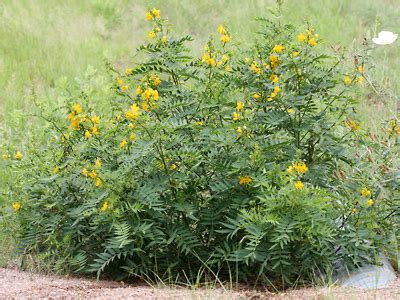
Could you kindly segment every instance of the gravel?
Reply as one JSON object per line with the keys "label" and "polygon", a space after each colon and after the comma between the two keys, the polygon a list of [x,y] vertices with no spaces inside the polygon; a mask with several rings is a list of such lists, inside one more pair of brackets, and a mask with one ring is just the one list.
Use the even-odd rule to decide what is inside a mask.
{"label": "gravel", "polygon": [[255,291],[243,288],[238,291],[226,291],[221,288],[209,289],[198,289],[196,290],[181,288],[152,287],[144,284],[126,284],[122,282],[118,282],[81,278],[63,277],[51,275],[36,274],[12,269],[4,269],[0,268],[0,299],[92,299],[294,299],[360,299],[364,300],[373,299],[400,299],[400,280],[399,278],[387,288],[374,290],[367,290],[344,287],[337,287],[307,288],[292,290],[277,294],[266,291]]}

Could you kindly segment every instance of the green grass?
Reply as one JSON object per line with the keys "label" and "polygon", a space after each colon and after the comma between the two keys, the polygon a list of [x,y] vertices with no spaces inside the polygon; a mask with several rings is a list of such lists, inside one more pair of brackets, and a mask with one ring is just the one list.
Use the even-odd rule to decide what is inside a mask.
{"label": "green grass", "polygon": [[[231,28],[234,39],[245,42],[250,40],[257,27],[254,16],[268,16],[268,8],[275,8],[275,0],[251,0],[247,1],[235,0],[190,0],[147,1],[137,0],[90,0],[86,1],[72,0],[67,1],[49,0],[40,1],[30,0],[0,0],[0,66],[2,70],[0,74],[0,119],[18,129],[24,121],[17,117],[22,112],[28,111],[32,104],[28,97],[33,86],[40,98],[53,102],[57,100],[57,82],[67,79],[71,80],[84,73],[88,65],[103,70],[105,58],[118,66],[128,64],[135,46],[142,42],[149,27],[144,18],[146,8],[155,6],[160,8],[163,15],[167,15],[174,25],[174,30],[179,34],[190,33],[195,37],[194,48],[201,49],[209,36],[222,21]],[[350,49],[360,48],[363,37],[369,39],[378,31],[383,29],[396,31],[397,16],[400,12],[400,4],[389,0],[378,1],[372,0],[298,0],[285,2],[282,13],[284,19],[299,25],[308,19],[325,40],[325,47],[338,44]],[[386,88],[390,88],[397,92],[400,88],[395,76],[400,68],[395,62],[400,49],[395,45],[374,50],[377,68],[373,73],[374,78]]]}
{"label": "green grass", "polygon": [[[195,39],[192,45],[195,53],[200,55],[202,46],[220,23],[226,23],[231,30],[234,41],[249,42],[257,28],[256,16],[269,16],[268,9],[275,8],[275,0],[156,0],[152,1],[136,0],[70,0],[66,1],[52,0],[0,0],[0,148],[15,144],[19,147],[23,147],[24,137],[40,126],[36,120],[26,116],[32,109],[32,88],[42,101],[55,105],[63,100],[62,92],[89,70],[97,69],[99,74],[105,74],[105,60],[112,62],[116,67],[123,68],[130,64],[134,48],[144,40],[149,27],[144,17],[147,8],[157,7],[161,9],[162,14],[168,16],[173,24],[176,34],[191,34]],[[308,20],[325,40],[323,47],[340,46],[349,49],[349,62],[356,49],[360,49],[364,36],[369,41],[380,30],[396,31],[400,9],[400,3],[395,0],[298,0],[294,1],[286,0],[282,10],[283,19],[300,26]],[[382,90],[377,93],[366,86],[364,92],[360,93],[360,110],[365,119],[371,119],[376,128],[382,119],[389,117],[396,112],[398,101],[397,95],[400,90],[400,83],[396,76],[400,71],[400,67],[397,61],[400,51],[400,40],[392,46],[376,48],[373,52],[373,64],[377,67],[368,72]],[[0,170],[0,186],[5,180],[4,170]],[[0,232],[0,243],[7,244],[8,239],[2,237]],[[4,264],[4,257],[0,264]]]}

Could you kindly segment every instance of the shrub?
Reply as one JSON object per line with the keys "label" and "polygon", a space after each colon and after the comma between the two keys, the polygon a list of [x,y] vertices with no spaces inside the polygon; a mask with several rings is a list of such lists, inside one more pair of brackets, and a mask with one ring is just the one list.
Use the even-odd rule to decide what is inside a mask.
{"label": "shrub", "polygon": [[399,181],[397,151],[399,127],[394,119],[379,137],[361,128],[355,112],[357,102],[352,97],[355,86],[363,82],[364,60],[353,70],[343,70],[344,53],[325,54],[320,45],[321,39],[309,26],[301,31],[277,21],[262,19],[257,41],[247,51],[233,45],[228,29],[222,25],[218,28],[219,38],[208,42],[202,58],[192,57],[186,45],[191,39],[190,35],[177,39],[170,37],[168,21],[160,18],[158,9],[146,14],[154,29],[147,34],[151,42],[138,48],[140,61],[122,73],[110,67],[114,96],[109,98],[102,112],[94,111],[95,99],[88,99],[84,93],[69,100],[66,106],[51,112],[47,109],[40,109],[40,116],[49,122],[46,144],[37,143],[25,152],[9,160],[9,152],[4,153],[4,164],[8,165],[13,181],[6,195],[13,207],[5,207],[2,212],[18,221],[18,238],[22,254],[37,256],[54,271],[106,274],[115,278],[134,276],[149,278],[178,278],[192,282],[205,274],[221,278],[290,284],[312,280],[316,274],[329,275],[338,263],[350,267],[375,261],[377,252],[391,250],[399,196]]}

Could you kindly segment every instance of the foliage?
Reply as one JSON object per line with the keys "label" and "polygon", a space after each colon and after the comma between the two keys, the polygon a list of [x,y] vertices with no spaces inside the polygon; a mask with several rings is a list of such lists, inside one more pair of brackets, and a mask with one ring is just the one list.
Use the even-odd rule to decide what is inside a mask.
{"label": "foliage", "polygon": [[39,105],[41,118],[49,122],[46,144],[36,143],[28,151],[4,150],[2,164],[7,165],[10,175],[9,190],[3,193],[14,205],[2,210],[3,215],[18,223],[20,249],[24,255],[36,255],[55,271],[106,274],[115,278],[131,276],[186,279],[194,282],[201,271],[224,279],[234,276],[241,280],[271,282],[280,282],[284,285],[312,280],[315,273],[329,275],[338,263],[351,267],[373,261],[376,253],[391,249],[399,197],[398,148],[399,125],[393,120],[379,137],[362,128],[356,118],[352,89],[363,81],[364,62],[360,61],[354,70],[342,70],[343,53],[325,54],[319,49],[320,37],[309,26],[300,32],[292,26],[261,18],[258,39],[247,52],[234,45],[227,27],[220,25],[218,39],[210,39],[201,58],[192,57],[186,45],[192,37],[171,38],[169,23],[154,9],[145,16],[154,25],[148,36],[151,42],[138,48],[139,63],[121,73],[110,66],[114,95],[108,99],[108,106],[95,113],[96,99],[89,99],[85,93],[71,97],[66,106],[52,111]]}

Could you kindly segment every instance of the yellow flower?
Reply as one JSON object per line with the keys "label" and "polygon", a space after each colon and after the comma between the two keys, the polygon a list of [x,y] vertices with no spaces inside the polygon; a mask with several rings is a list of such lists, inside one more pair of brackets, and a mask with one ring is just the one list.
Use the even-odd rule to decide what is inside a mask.
{"label": "yellow flower", "polygon": [[308,170],[308,168],[306,164],[302,162],[298,163],[297,163],[293,165],[294,169],[299,173],[306,173]]}
{"label": "yellow flower", "polygon": [[346,75],[344,77],[344,82],[346,85],[350,85],[352,82],[352,80],[350,76]]}
{"label": "yellow flower", "polygon": [[89,139],[92,135],[90,131],[88,130],[86,130],[84,135],[86,139]]}
{"label": "yellow flower", "polygon": [[83,113],[81,112],[83,111],[81,105],[77,103],[72,106],[72,111],[76,113],[77,114]]}
{"label": "yellow flower", "polygon": [[53,174],[57,174],[61,171],[60,170],[59,166],[55,166],[52,171]]}
{"label": "yellow flower", "polygon": [[97,187],[101,187],[103,184],[101,179],[100,178],[96,178],[95,182],[95,186]]}
{"label": "yellow flower", "polygon": [[167,43],[168,39],[167,41],[167,36],[163,36],[161,39],[162,44],[163,43]]}
{"label": "yellow flower", "polygon": [[279,80],[279,78],[276,74],[272,74],[270,77],[270,79],[273,83],[277,83]]}
{"label": "yellow flower", "polygon": [[218,33],[222,34],[220,35],[225,35],[227,33],[225,28],[224,25],[221,24],[217,29]]}
{"label": "yellow flower", "polygon": [[122,91],[125,92],[129,90],[129,87],[127,85],[123,85],[121,88]]}
{"label": "yellow flower", "polygon": [[364,71],[364,69],[362,65],[358,66],[358,71],[359,73],[363,73]]}
{"label": "yellow flower", "polygon": [[145,16],[146,18],[146,20],[151,21],[153,18],[152,14],[150,13],[152,12],[147,12]]}
{"label": "yellow flower", "polygon": [[356,80],[356,81],[358,84],[362,84],[364,81],[364,77],[362,76],[358,76]]}
{"label": "yellow flower", "polygon": [[294,185],[295,189],[300,190],[304,189],[304,183],[300,181],[295,181],[293,185]]}
{"label": "yellow flower", "polygon": [[287,109],[287,111],[290,115],[291,114],[295,113],[295,110],[292,108],[288,108],[290,109]]}
{"label": "yellow flower", "polygon": [[135,91],[135,94],[138,95],[142,94],[143,92],[143,88],[142,90],[141,86],[138,86]]}
{"label": "yellow flower", "polygon": [[100,209],[101,212],[104,212],[108,210],[109,206],[107,201],[104,201],[102,204],[101,208]]}
{"label": "yellow flower", "polygon": [[279,86],[275,86],[274,89],[274,93],[276,93],[276,94],[280,92],[280,87]]}
{"label": "yellow flower", "polygon": [[275,45],[272,50],[274,52],[279,53],[283,51],[284,51],[285,47],[282,45]]}
{"label": "yellow flower", "polygon": [[309,45],[314,47],[315,46],[319,45],[318,44],[315,40],[314,38],[311,38],[308,42]]}
{"label": "yellow flower", "polygon": [[274,92],[273,91],[270,95],[270,98],[272,98],[276,97],[277,94]]}
{"label": "yellow flower", "polygon": [[203,121],[197,121],[196,124],[197,125],[201,126],[205,124],[204,123]]}
{"label": "yellow flower", "polygon": [[83,168],[82,170],[82,174],[85,178],[86,177],[88,176],[88,172],[86,168]]}
{"label": "yellow flower", "polygon": [[97,175],[95,171],[94,170],[90,170],[92,171],[88,174],[89,176],[89,177],[93,178],[93,179],[97,177]]}
{"label": "yellow flower", "polygon": [[240,176],[239,179],[239,184],[242,185],[248,184],[252,182],[252,178],[249,176]]}
{"label": "yellow flower", "polygon": [[357,209],[356,208],[352,208],[352,212],[354,215],[357,211]]}
{"label": "yellow flower", "polygon": [[229,37],[231,36],[224,34],[226,35],[222,35],[220,39],[222,43],[223,42],[225,44],[229,42],[231,38]]}
{"label": "yellow flower", "polygon": [[4,153],[3,155],[2,153],[2,158],[3,160],[7,160],[9,158],[8,154]]}
{"label": "yellow flower", "polygon": [[152,98],[157,101],[159,99],[159,95],[158,91],[151,88],[147,89],[142,93],[142,98],[145,100],[150,100],[148,99]]}
{"label": "yellow flower", "polygon": [[122,85],[124,83],[122,79],[120,78],[118,78],[117,81],[118,85]]}
{"label": "yellow flower", "polygon": [[202,57],[202,61],[211,66],[214,66],[215,64],[215,59],[211,57],[208,53],[204,53]]}
{"label": "yellow flower", "polygon": [[301,54],[299,53],[301,52],[295,51],[292,53],[293,57],[297,57]]}
{"label": "yellow flower", "polygon": [[134,129],[135,127],[136,126],[132,123],[129,123],[128,126],[130,129]]}
{"label": "yellow flower", "polygon": [[21,160],[23,158],[23,154],[19,151],[17,151],[15,155],[15,159],[17,160]]}
{"label": "yellow flower", "polygon": [[236,121],[240,120],[240,114],[235,111],[235,113],[234,111],[232,117],[234,121]]}
{"label": "yellow flower", "polygon": [[132,121],[136,120],[139,116],[139,108],[136,104],[132,104],[130,110],[125,113],[125,117],[129,120],[133,120]]}
{"label": "yellow flower", "polygon": [[70,124],[72,129],[75,130],[79,130],[80,128],[81,119],[79,118],[75,118],[71,120]]}
{"label": "yellow flower", "polygon": [[12,205],[13,209],[17,212],[21,209],[21,205],[20,202],[14,202]]}
{"label": "yellow flower", "polygon": [[159,94],[157,90],[152,90],[152,96],[155,101],[159,100]]}
{"label": "yellow flower", "polygon": [[287,169],[288,174],[289,173],[292,173],[294,169],[293,166],[289,166]]}
{"label": "yellow flower", "polygon": [[373,205],[374,205],[374,203],[373,199],[369,199],[367,202],[367,206],[370,207]]}
{"label": "yellow flower", "polygon": [[154,75],[153,74],[150,78],[150,81],[151,79],[153,85],[156,86],[158,86],[161,82],[160,78],[158,76]]}
{"label": "yellow flower", "polygon": [[347,119],[346,122],[346,124],[351,130],[356,131],[360,130],[361,128],[361,127],[358,123],[351,119]]}
{"label": "yellow flower", "polygon": [[94,115],[91,119],[92,123],[97,124],[101,123],[100,122],[100,117],[96,115]]}
{"label": "yellow flower", "polygon": [[270,55],[269,58],[271,63],[271,67],[273,71],[275,69],[278,67],[279,63],[279,59],[278,57],[274,55]]}
{"label": "yellow flower", "polygon": [[260,74],[261,72],[261,68],[259,68],[256,62],[253,62],[250,67],[251,70],[257,74]]}
{"label": "yellow flower", "polygon": [[236,130],[236,133],[240,135],[243,134],[246,129],[246,126],[242,127],[238,127]]}
{"label": "yellow flower", "polygon": [[129,140],[133,141],[136,140],[136,135],[133,133],[132,132],[129,136]]}
{"label": "yellow flower", "polygon": [[92,134],[97,135],[95,136],[99,135],[99,131],[97,127],[98,126],[94,126],[92,129]]}
{"label": "yellow flower", "polygon": [[302,33],[301,33],[297,36],[297,40],[301,42],[304,42],[306,40],[306,36]]}
{"label": "yellow flower", "polygon": [[96,168],[101,168],[102,164],[99,158],[96,158],[95,163]]}
{"label": "yellow flower", "polygon": [[151,12],[154,17],[158,19],[162,18],[161,17],[160,12],[161,11],[155,8],[153,8],[152,12]]}
{"label": "yellow flower", "polygon": [[369,197],[371,195],[371,191],[366,187],[363,187],[360,193],[363,197]]}
{"label": "yellow flower", "polygon": [[119,146],[122,150],[123,149],[126,147],[127,143],[126,139],[124,139],[120,142]]}
{"label": "yellow flower", "polygon": [[133,73],[133,69],[132,68],[128,68],[125,70],[125,74],[128,76],[132,74]]}
{"label": "yellow flower", "polygon": [[261,98],[261,93],[255,93],[253,96],[254,99],[258,99]]}
{"label": "yellow flower", "polygon": [[177,166],[176,164],[171,164],[169,167],[169,169],[173,171],[174,170],[178,167]]}
{"label": "yellow flower", "polygon": [[154,31],[150,31],[151,32],[148,32],[147,36],[149,37],[147,38],[154,39],[156,37],[156,33]]}
{"label": "yellow flower", "polygon": [[236,104],[236,109],[237,111],[241,111],[244,107],[244,102],[240,101],[239,100]]}
{"label": "yellow flower", "polygon": [[272,97],[268,97],[267,100],[269,102],[273,101],[273,98]]}
{"label": "yellow flower", "polygon": [[143,102],[142,104],[142,108],[144,111],[148,111],[148,106],[147,102]]}

